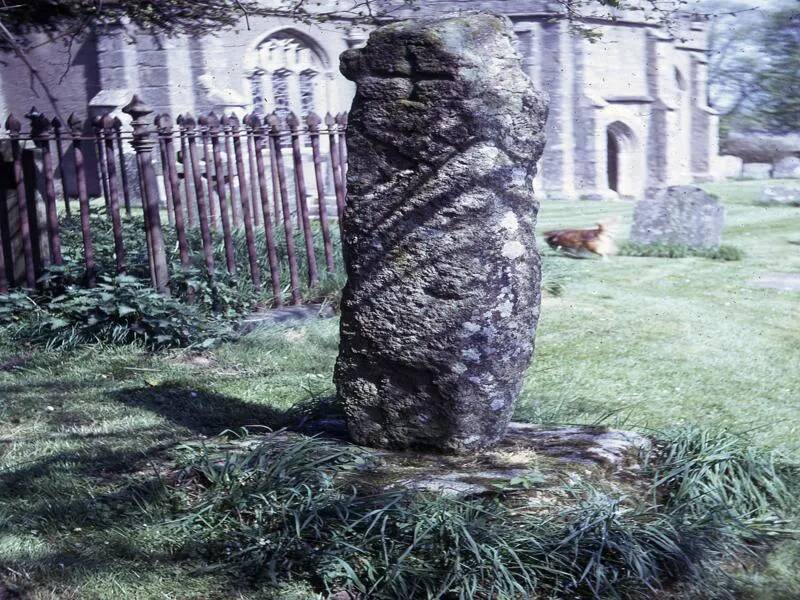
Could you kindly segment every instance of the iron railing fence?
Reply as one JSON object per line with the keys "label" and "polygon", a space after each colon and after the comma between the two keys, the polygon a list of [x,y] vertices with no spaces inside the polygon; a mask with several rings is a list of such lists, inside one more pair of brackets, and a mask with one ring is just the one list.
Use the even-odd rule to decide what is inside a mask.
{"label": "iron railing fence", "polygon": [[[162,215],[166,213],[166,226],[174,228],[181,268],[200,267],[212,279],[219,268],[231,275],[236,273],[234,234],[244,230],[251,285],[260,290],[263,284],[255,231],[263,227],[270,284],[276,306],[282,303],[281,271],[286,261],[289,274],[288,302],[301,303],[300,273],[306,273],[309,287],[319,283],[321,261],[326,272],[333,272],[335,261],[331,231],[340,221],[346,200],[347,151],[346,146],[347,113],[322,117],[312,112],[302,120],[291,112],[285,120],[273,115],[198,115],[153,115],[151,109],[137,96],[122,110],[132,118],[131,129],[125,129],[121,120],[108,114],[95,118],[88,129],[74,114],[65,123],[33,110],[27,115],[28,131],[13,114],[6,120],[6,136],[0,139],[7,179],[4,197],[0,197],[0,294],[14,287],[36,288],[39,277],[51,265],[62,265],[59,207],[68,218],[78,202],[86,286],[94,286],[97,275],[90,212],[89,180],[97,180],[113,235],[116,272],[122,275],[127,269],[122,219],[140,219],[146,234],[148,270],[153,288],[168,294],[170,277]],[[197,228],[202,242],[202,265],[193,265],[186,234]],[[221,237],[224,245],[224,265],[215,265],[214,237]],[[321,251],[315,250],[313,220],[318,220],[323,242]],[[275,232],[281,228],[286,247],[278,252]],[[297,232],[305,251],[297,253],[294,241]]]}

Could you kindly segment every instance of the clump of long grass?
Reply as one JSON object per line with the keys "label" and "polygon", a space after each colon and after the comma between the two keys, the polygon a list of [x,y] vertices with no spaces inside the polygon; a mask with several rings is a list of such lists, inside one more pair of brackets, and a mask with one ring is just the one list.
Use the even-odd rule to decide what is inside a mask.
{"label": "clump of long grass", "polygon": [[383,488],[360,472],[371,460],[362,450],[321,439],[278,433],[223,456],[208,447],[192,458],[184,475],[192,499],[175,525],[180,531],[184,550],[202,553],[212,564],[277,584],[300,577],[328,593],[345,590],[361,598],[387,599],[404,598],[512,599],[540,597],[623,598],[652,597],[653,592],[688,583],[698,593],[705,583],[717,581],[725,553],[787,532],[780,510],[789,499],[776,463],[729,435],[690,431],[672,434],[644,457],[644,473],[651,478],[650,493],[634,497],[586,485],[566,488],[570,501],[543,511],[503,498],[455,498]]}
{"label": "clump of long grass", "polygon": [[641,244],[628,241],[624,241],[619,245],[618,254],[622,256],[644,257],[675,258],[698,257],[724,261],[740,261],[744,256],[744,252],[738,247],[723,244],[715,248],[694,248],[682,245],[664,244]]}
{"label": "clump of long grass", "polygon": [[784,535],[787,528],[786,515],[796,498],[787,482],[792,476],[793,466],[782,461],[773,453],[766,453],[750,443],[746,436],[724,431],[717,431],[691,427],[661,433],[664,439],[645,455],[645,466],[653,476],[652,490],[667,508],[680,507],[695,520],[712,514],[735,537],[756,541],[764,537]]}

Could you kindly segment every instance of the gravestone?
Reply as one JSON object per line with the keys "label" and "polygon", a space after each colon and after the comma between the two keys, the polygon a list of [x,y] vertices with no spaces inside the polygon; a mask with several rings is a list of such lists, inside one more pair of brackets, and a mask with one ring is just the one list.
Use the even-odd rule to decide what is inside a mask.
{"label": "gravestone", "polygon": [[774,163],[772,174],[772,178],[800,178],[800,157],[794,156],[789,156],[780,159]]}
{"label": "gravestone", "polygon": [[743,163],[742,159],[736,156],[728,155],[720,155],[715,158],[714,163],[714,170],[717,177],[728,179],[741,177],[742,173]]}
{"label": "gravestone", "polygon": [[522,377],[531,360],[540,300],[540,264],[533,235],[538,205],[531,190],[535,166],[543,151],[546,102],[523,73],[509,20],[483,14],[455,18],[408,21],[385,26],[373,31],[365,48],[343,53],[341,71],[358,85],[348,127],[348,202],[343,223],[343,249],[348,278],[343,294],[340,351],[335,372],[338,395],[346,410],[349,433],[360,444],[401,449],[415,447],[462,453],[494,444],[504,435],[522,384]]}
{"label": "gravestone", "polygon": [[741,177],[747,179],[754,179],[758,180],[771,178],[772,172],[772,163],[744,163],[742,169]]}
{"label": "gravestone", "polygon": [[763,205],[788,206],[800,206],[800,188],[793,188],[785,186],[767,186],[762,191],[761,197],[756,200],[756,204]]}
{"label": "gravestone", "polygon": [[637,203],[634,212],[634,220],[630,235],[630,241],[639,244],[651,245],[655,244],[683,246],[694,248],[715,248],[719,246],[724,225],[724,208],[715,197],[696,186],[672,186],[648,192],[647,198]]}

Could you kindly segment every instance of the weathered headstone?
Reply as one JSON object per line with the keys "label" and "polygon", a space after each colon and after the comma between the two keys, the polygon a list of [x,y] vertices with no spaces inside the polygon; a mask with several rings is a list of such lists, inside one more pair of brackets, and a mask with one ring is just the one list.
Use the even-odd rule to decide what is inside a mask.
{"label": "weathered headstone", "polygon": [[543,150],[546,103],[521,70],[509,21],[488,14],[455,18],[411,21],[388,25],[373,31],[365,48],[344,53],[341,72],[358,84],[348,127],[348,203],[344,219],[343,245],[348,281],[343,294],[340,351],[335,373],[338,394],[345,407],[350,435],[360,444],[397,448],[419,447],[462,453],[498,442],[508,425],[532,354],[540,300],[540,264],[533,235],[538,206],[531,189],[536,164]]}
{"label": "weathered headstone", "polygon": [[743,163],[741,178],[750,179],[754,179],[758,180],[771,178],[772,172],[772,163]]}
{"label": "weathered headstone", "polygon": [[800,157],[794,156],[789,156],[780,159],[774,163],[772,174],[772,178],[800,178]]}
{"label": "weathered headstone", "polygon": [[755,201],[757,204],[764,205],[789,206],[800,206],[800,188],[793,188],[785,186],[767,186],[762,191],[761,197]]}
{"label": "weathered headstone", "polygon": [[714,172],[717,177],[728,179],[741,177],[742,173],[743,163],[742,159],[736,156],[728,155],[718,155],[714,161]]}
{"label": "weathered headstone", "polygon": [[715,197],[696,186],[673,186],[649,192],[647,197],[635,205],[634,218],[629,240],[638,244],[650,245],[654,244],[684,246],[695,248],[714,248],[719,246],[724,225],[724,208]]}

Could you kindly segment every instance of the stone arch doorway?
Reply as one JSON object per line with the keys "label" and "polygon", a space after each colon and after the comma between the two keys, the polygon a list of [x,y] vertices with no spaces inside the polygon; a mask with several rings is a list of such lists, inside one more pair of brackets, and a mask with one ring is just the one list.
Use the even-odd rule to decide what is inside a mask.
{"label": "stone arch doorway", "polygon": [[275,111],[283,119],[291,111],[302,117],[313,111],[324,114],[329,104],[329,82],[332,78],[330,60],[322,47],[312,37],[293,29],[283,29],[265,36],[255,47],[250,61],[253,65],[247,74],[250,84],[250,92],[254,112],[261,114]]}
{"label": "stone arch doorway", "polygon": [[606,165],[608,188],[623,197],[635,197],[639,191],[642,174],[638,172],[637,164],[638,141],[632,129],[621,121],[616,121],[608,126],[606,130]]}

